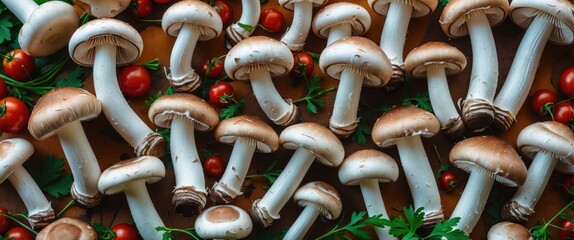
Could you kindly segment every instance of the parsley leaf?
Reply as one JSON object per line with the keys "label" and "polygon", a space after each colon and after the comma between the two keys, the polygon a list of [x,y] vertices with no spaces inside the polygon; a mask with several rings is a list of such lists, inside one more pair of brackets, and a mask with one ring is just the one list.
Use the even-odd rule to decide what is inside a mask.
{"label": "parsley leaf", "polygon": [[357,239],[362,239],[367,240],[371,238],[365,227],[373,221],[381,216],[375,216],[369,217],[365,219],[366,211],[362,211],[360,212],[353,212],[350,219],[349,223],[341,227],[340,228],[340,223],[338,224],[325,234],[315,239],[317,240],[326,239],[335,239],[339,238],[344,239],[350,239],[344,236],[348,232],[353,235],[357,237]]}
{"label": "parsley leaf", "polygon": [[248,25],[249,24],[244,24],[240,22],[237,22],[237,25],[247,31],[251,33],[254,29],[254,26]]}
{"label": "parsley leaf", "polygon": [[84,72],[84,68],[80,67],[81,66],[76,66],[76,67],[69,71],[68,76],[63,78],[58,79],[55,83],[55,87],[62,87],[66,86],[79,88],[83,87],[83,81],[82,76]]}
{"label": "parsley leaf", "polygon": [[417,94],[415,97],[403,99],[401,104],[405,106],[409,106],[409,105],[421,108],[432,113],[433,111],[428,91],[424,91]]}
{"label": "parsley leaf", "polygon": [[26,169],[32,177],[36,182],[42,191],[45,192],[51,196],[57,198],[63,195],[69,195],[71,186],[73,182],[72,176],[68,173],[64,173],[64,160],[61,158],[55,159],[53,155],[49,155],[42,161],[41,161],[39,166],[31,164],[31,162],[26,162],[24,165]]}
{"label": "parsley leaf", "polygon": [[162,235],[162,240],[168,240],[177,239],[173,237],[173,234],[177,232],[182,233],[188,235],[190,239],[198,240],[202,240],[201,239],[196,232],[194,228],[182,229],[175,228],[171,228],[160,226],[159,226],[154,229],[159,232],[164,232]]}
{"label": "parsley leaf", "polygon": [[371,133],[371,124],[372,126],[371,118],[374,113],[383,113],[389,111],[392,107],[391,105],[384,103],[378,106],[373,107],[363,102],[361,102],[359,106],[358,114],[359,122],[356,131],[352,135],[352,140],[356,142],[361,145],[365,145],[367,142],[367,138]]}
{"label": "parsley leaf", "polygon": [[220,120],[224,120],[235,116],[243,111],[243,105],[245,101],[245,99],[240,99],[239,101],[235,101],[232,97],[231,99],[236,102],[235,103],[222,109],[222,113],[219,114],[219,118]]}
{"label": "parsley leaf", "polygon": [[320,75],[315,75],[312,80],[307,82],[307,92],[305,97],[298,99],[293,101],[293,103],[297,103],[305,101],[307,104],[307,110],[315,115],[317,112],[317,107],[324,107],[325,103],[323,100],[319,99],[320,97],[329,92],[336,90],[338,88],[334,87],[330,88],[320,91],[321,83],[321,79]]}
{"label": "parsley leaf", "polygon": [[170,95],[176,92],[170,87],[164,92],[158,91],[155,95],[146,100],[145,103],[148,108],[158,99],[163,96]]}
{"label": "parsley leaf", "polygon": [[12,16],[10,15],[4,15],[0,16],[0,44],[4,43],[6,41],[11,41],[12,39],[12,37],[11,28],[15,26],[14,25],[12,22]]}
{"label": "parsley leaf", "polygon": [[96,232],[98,236],[98,240],[114,240],[116,236],[115,232],[114,232],[109,228],[106,226],[99,223],[97,223],[93,225],[93,227]]}
{"label": "parsley leaf", "polygon": [[262,177],[266,178],[269,182],[271,184],[273,184],[276,180],[283,170],[284,169],[281,169],[277,168],[277,161],[274,161],[266,170],[264,173],[260,174],[255,174],[246,176],[246,178],[255,178]]}
{"label": "parsley leaf", "polygon": [[450,1],[451,0],[439,0],[439,2],[441,5],[441,6],[445,7]]}

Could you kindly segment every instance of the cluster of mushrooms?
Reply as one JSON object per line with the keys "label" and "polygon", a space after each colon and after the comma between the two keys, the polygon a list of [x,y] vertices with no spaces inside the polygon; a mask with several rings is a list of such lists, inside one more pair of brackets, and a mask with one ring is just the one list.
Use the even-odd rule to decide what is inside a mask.
{"label": "cluster of mushrooms", "polygon": [[[171,53],[169,83],[178,93],[159,98],[150,107],[148,117],[158,127],[171,129],[170,148],[176,179],[172,199],[175,211],[184,216],[196,216],[195,229],[202,238],[231,239],[248,237],[253,227],[252,220],[266,228],[279,219],[281,210],[291,198],[304,209],[287,233],[284,239],[302,239],[319,214],[326,219],[336,219],[342,212],[341,198],[334,187],[322,181],[309,182],[301,186],[306,172],[315,161],[330,167],[339,167],[338,176],[343,185],[360,186],[368,216],[381,215],[388,219],[379,184],[397,181],[399,168],[394,158],[378,150],[368,149],[346,154],[340,139],[350,136],[357,128],[357,113],[362,86],[396,89],[407,75],[414,78],[426,78],[434,114],[412,106],[395,107],[381,116],[372,128],[372,140],[381,148],[397,147],[415,209],[425,208],[424,226],[431,226],[445,219],[439,191],[421,138],[431,138],[440,131],[458,141],[467,131],[480,132],[491,126],[504,130],[511,126],[530,89],[541,54],[547,41],[566,45],[574,41],[574,4],[565,0],[496,0],[482,1],[452,0],[443,10],[439,21],[444,33],[450,37],[470,36],[473,55],[469,90],[459,112],[451,98],[446,77],[462,72],[467,63],[465,55],[456,48],[440,42],[428,42],[413,50],[403,60],[403,50],[410,18],[427,16],[437,8],[438,0],[369,0],[369,5],[377,14],[386,15],[380,45],[360,36],[369,30],[371,23],[369,12],[359,5],[345,2],[329,4],[312,16],[313,7],[323,6],[324,1],[279,1],[282,6],[294,11],[293,24],[280,40],[250,34],[241,24],[257,26],[260,4],[258,0],[242,0],[243,10],[240,20],[224,30],[228,51],[224,65],[228,76],[234,80],[250,81],[257,102],[270,121],[284,128],[279,135],[265,120],[250,116],[238,116],[220,122],[216,111],[202,99],[192,94],[201,84],[201,79],[191,66],[195,43],[218,37],[223,31],[221,19],[211,6],[201,1],[183,0],[170,6],[162,17],[162,27],[166,34],[177,38]],[[166,141],[142,121],[122,96],[116,77],[116,67],[132,63],[142,54],[143,44],[140,34],[128,24],[112,18],[128,7],[130,1],[99,1],[77,0],[77,4],[96,19],[81,26],[73,7],[57,0],[37,6],[33,0],[2,0],[24,24],[18,39],[22,48],[32,56],[47,56],[67,45],[71,57],[77,64],[93,68],[95,96],[83,89],[68,87],[54,89],[41,97],[32,111],[28,129],[33,138],[43,140],[54,135],[58,136],[74,178],[71,195],[76,202],[87,208],[96,206],[104,196],[124,192],[135,223],[142,237],[147,240],[162,239],[162,234],[154,229],[164,224],[153,206],[146,185],[162,180],[166,170],[160,159],[166,152]],[[502,218],[515,222],[524,222],[532,214],[554,168],[569,172],[574,161],[574,134],[567,126],[554,122],[539,122],[524,128],[517,139],[517,146],[524,155],[533,159],[529,169],[511,145],[495,136],[475,136],[460,141],[450,150],[450,163],[470,174],[466,187],[451,216],[462,219],[456,227],[470,235],[482,213],[494,182],[520,188],[504,207]],[[318,64],[324,73],[340,81],[328,127],[312,122],[299,123],[301,114],[291,100],[283,98],[273,85],[272,77],[286,75],[293,66],[292,51],[301,51],[311,28],[317,36],[328,39]],[[22,165],[34,152],[33,145],[24,139],[14,138],[0,141],[0,182],[9,179],[27,207],[31,226],[43,229],[37,239],[69,239],[73,232],[75,239],[97,239],[92,229],[81,221],[64,218],[50,224],[55,218],[51,205]],[[242,187],[254,152],[270,153],[281,147],[295,151],[285,168],[263,197],[254,201],[248,213],[229,203],[242,194]],[[115,130],[132,146],[137,157],[119,162],[102,172],[80,122],[97,118],[102,111]],[[495,41],[490,28],[501,23],[508,15],[519,26],[527,29],[503,87],[497,95],[498,65]],[[206,186],[194,135],[195,131],[213,131],[217,142],[234,146],[223,177],[212,186]],[[488,234],[489,239],[506,239],[511,232],[521,234],[511,239],[528,239],[528,230],[519,224],[506,222],[495,225]],[[374,228],[379,239],[395,239],[386,228]],[[66,26],[58,22],[39,20],[46,14],[57,15]],[[208,200],[215,204],[206,208]]]}

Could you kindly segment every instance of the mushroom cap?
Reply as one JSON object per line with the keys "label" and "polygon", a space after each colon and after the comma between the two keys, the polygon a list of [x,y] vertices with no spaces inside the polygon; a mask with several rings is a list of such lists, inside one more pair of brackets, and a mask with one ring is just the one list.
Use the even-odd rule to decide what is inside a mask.
{"label": "mushroom cap", "polygon": [[218,13],[208,4],[201,1],[191,0],[184,1],[178,2],[168,8],[165,12],[162,18],[162,28],[167,34],[173,37],[177,37],[181,28],[182,28],[184,24],[190,24],[197,28],[193,30],[199,34],[199,40],[202,41],[213,39],[221,34],[223,25]]}
{"label": "mushroom cap", "polygon": [[323,217],[329,220],[335,219],[339,217],[342,210],[342,202],[338,192],[334,187],[327,183],[322,181],[314,181],[306,184],[300,187],[293,195],[293,199],[296,204],[301,207],[305,207],[309,204],[315,204],[319,206],[318,210],[319,209],[322,216]]}
{"label": "mushroom cap", "polygon": [[477,168],[481,168],[492,174],[497,181],[507,186],[516,187],[521,185],[525,182],[527,175],[527,169],[521,158],[513,147],[500,138],[492,136],[479,136],[468,138],[457,143],[451,150],[449,156],[450,162],[455,166],[469,173]]}
{"label": "mushroom cap", "polygon": [[247,237],[252,232],[252,222],[249,214],[239,207],[232,205],[219,205],[217,206],[213,206],[203,210],[198,216],[195,222],[195,230],[200,237],[204,239],[238,239]]}
{"label": "mushroom cap", "polygon": [[160,127],[166,128],[170,128],[172,120],[177,117],[181,117],[194,122],[194,128],[198,131],[208,131],[215,127],[219,122],[219,117],[216,111],[207,103],[202,99],[192,94],[186,93],[174,93],[176,94],[166,95],[161,97],[152,103],[149,109],[148,114],[149,119],[155,124]]}
{"label": "mushroom cap", "polygon": [[101,173],[98,183],[98,187],[101,192],[106,195],[110,195],[121,192],[124,188],[129,186],[132,181],[145,181],[150,184],[161,180],[165,174],[165,168],[161,160],[153,156],[142,156],[118,162]]}
{"label": "mushroom cap", "polygon": [[574,132],[567,126],[561,123],[553,121],[547,121],[545,122],[539,122],[529,125],[521,131],[517,139],[517,147],[529,158],[534,158],[538,152],[545,151],[551,153],[555,158],[560,160],[559,165],[574,165]]}
{"label": "mushroom cap", "polygon": [[100,101],[91,93],[81,88],[69,87],[62,87],[51,90],[39,98],[31,114],[28,125],[28,130],[33,137],[39,140],[43,140],[55,134],[60,128],[69,123],[76,121],[83,121],[96,118],[100,114],[102,109]]}
{"label": "mushroom cap", "polygon": [[224,65],[226,72],[231,79],[236,80],[250,80],[249,73],[251,68],[256,67],[265,69],[269,71],[272,77],[277,76],[281,76],[291,71],[294,64],[293,56],[289,48],[281,42],[272,38],[264,36],[253,36],[241,41],[232,48],[228,53],[225,59]]}
{"label": "mushroom cap", "polygon": [[363,37],[352,36],[341,39],[334,42],[325,48],[321,54],[319,62],[321,70],[330,76],[336,79],[340,79],[342,71],[351,71],[364,77],[363,84],[367,86],[378,87],[386,85],[392,76],[392,64],[381,48],[371,40]]}
{"label": "mushroom cap", "polygon": [[517,25],[522,28],[527,28],[533,20],[536,17],[544,13],[548,14],[554,18],[550,21],[554,24],[554,28],[551,33],[549,40],[552,43],[564,45],[571,44],[574,40],[574,4],[566,0],[513,0],[510,6],[511,10],[510,15],[511,20]]}
{"label": "mushroom cap", "polygon": [[510,222],[504,221],[506,222],[500,222],[491,227],[487,235],[487,240],[533,240],[528,229],[522,225],[517,223]]}
{"label": "mushroom cap", "polygon": [[20,138],[13,138],[0,141],[0,183],[4,182],[12,173],[15,168],[21,166],[34,152],[34,148],[30,142],[24,139]]}
{"label": "mushroom cap", "polygon": [[125,10],[130,4],[132,0],[73,0],[76,4],[90,15],[99,18],[112,18]]}
{"label": "mushroom cap", "polygon": [[412,50],[407,56],[404,63],[404,69],[409,75],[418,78],[426,78],[426,71],[430,68],[443,67],[447,76],[458,74],[466,67],[467,61],[464,54],[456,48],[445,43],[441,42],[428,42]]}
{"label": "mushroom cap", "polygon": [[398,167],[396,161],[391,157],[383,152],[371,149],[365,149],[353,153],[346,158],[341,165],[338,172],[339,180],[345,185],[359,185],[361,180],[373,179],[383,183],[394,182],[398,179],[399,173]]}
{"label": "mushroom cap", "polygon": [[261,152],[268,153],[276,151],[279,145],[279,138],[276,132],[265,122],[256,117],[244,115],[222,120],[215,130],[215,139],[219,142],[232,145],[239,138],[247,138],[256,141],[256,150]]}
{"label": "mushroom cap", "polygon": [[468,35],[469,33],[467,24],[468,16],[477,12],[480,12],[486,16],[491,27],[499,25],[506,17],[509,11],[509,0],[451,0],[445,7],[442,12],[439,20],[442,29],[445,34],[450,37],[462,37]]}
{"label": "mushroom cap", "polygon": [[111,44],[118,48],[116,56],[116,65],[121,66],[130,64],[139,58],[143,50],[143,41],[138,31],[128,24],[119,20],[113,19],[95,19],[81,26],[73,35],[70,40],[68,48],[69,48],[70,56],[77,64],[88,67],[92,66],[94,62],[95,51],[98,46],[104,44]]}
{"label": "mushroom cap", "polygon": [[79,17],[75,11],[73,6],[67,3],[60,1],[52,1],[39,5],[30,15],[21,29],[19,34],[18,41],[22,49],[31,56],[36,57],[42,57],[51,55],[66,46],[75,30],[79,27]]}
{"label": "mushroom cap", "polygon": [[278,3],[283,7],[289,10],[293,11],[294,9],[294,5],[295,3],[304,2],[311,2],[314,8],[315,7],[319,7],[321,6],[329,0],[278,0]]}
{"label": "mushroom cap", "polygon": [[78,219],[64,217],[57,220],[58,221],[53,222],[46,227],[40,231],[36,237],[36,240],[48,240],[52,239],[65,240],[96,240],[98,236],[95,230],[87,223]]}
{"label": "mushroom cap", "polygon": [[284,129],[279,136],[282,146],[287,149],[294,150],[300,148],[304,148],[313,153],[318,161],[323,164],[328,166],[335,167],[339,166],[343,160],[344,156],[344,147],[338,138],[327,128],[317,123],[309,122],[305,123],[301,123],[290,126]]}
{"label": "mushroom cap", "polygon": [[364,34],[369,30],[371,23],[371,19],[367,10],[361,6],[353,3],[343,2],[338,2],[326,6],[317,12],[312,22],[312,29],[315,34],[316,35],[321,38],[328,38],[329,32],[331,27],[341,24],[346,23],[350,24],[352,27],[352,35],[360,35]]}
{"label": "mushroom cap", "polygon": [[440,124],[435,115],[425,110],[412,106],[397,106],[385,113],[377,120],[372,129],[372,138],[376,145],[380,147],[389,147],[395,144],[396,141],[407,136],[419,136],[429,138],[435,135],[440,129]]}
{"label": "mushroom cap", "polygon": [[[411,1],[399,1],[405,4],[412,2],[413,11],[412,12],[412,17],[415,18],[423,17],[431,14],[436,8],[438,4],[438,0],[413,0]],[[381,15],[386,16],[392,2],[397,2],[397,0],[368,0],[369,6],[376,12]]]}

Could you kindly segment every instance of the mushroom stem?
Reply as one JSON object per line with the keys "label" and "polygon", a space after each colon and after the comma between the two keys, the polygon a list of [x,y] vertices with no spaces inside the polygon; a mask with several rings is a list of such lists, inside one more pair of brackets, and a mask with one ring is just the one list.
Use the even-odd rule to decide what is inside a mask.
{"label": "mushroom stem", "polygon": [[[381,215],[382,218],[389,219],[382,196],[379,185],[379,182],[375,179],[366,179],[360,181],[360,185],[361,191],[368,215],[371,216]],[[373,227],[379,239],[384,240],[397,239],[393,236],[389,233],[389,228],[385,228]]]}
{"label": "mushroom stem", "polygon": [[508,129],[515,121],[515,117],[522,106],[528,94],[533,82],[544,47],[553,29],[552,18],[549,14],[539,12],[528,28],[519,46],[505,82],[503,86],[494,101],[495,109],[495,125],[502,130]]}
{"label": "mushroom stem", "polygon": [[35,1],[31,0],[2,0],[2,1],[6,6],[21,22],[25,23],[35,9],[39,6]]}
{"label": "mushroom stem", "polygon": [[443,67],[438,67],[430,66],[427,71],[427,77],[429,93],[429,96],[434,113],[438,119],[443,130],[445,130],[450,136],[459,135],[460,132],[451,132],[450,130],[456,130],[454,124],[459,122],[460,118],[459,114],[452,100],[445,71]]}
{"label": "mushroom stem", "polygon": [[408,27],[412,13],[412,6],[405,3],[407,1],[391,1],[384,25],[381,35],[380,46],[390,60],[392,64],[402,68],[403,64],[403,53]]}
{"label": "mushroom stem", "polygon": [[[363,76],[355,73],[352,69],[344,69],[341,74],[340,81],[336,95],[334,105],[332,116],[330,120],[330,128],[338,130],[348,129],[349,127],[357,124],[357,113],[363,81]],[[355,130],[354,126],[351,130]]]}
{"label": "mushroom stem", "polygon": [[173,47],[170,57],[170,75],[169,79],[171,84],[175,86],[180,86],[184,85],[193,78],[195,72],[192,66],[192,60],[195,47],[199,37],[199,29],[188,23],[185,23],[181,28]]}
{"label": "mushroom stem", "polygon": [[352,35],[352,26],[348,23],[344,23],[336,25],[330,28],[328,37],[327,42],[327,46],[334,42],[338,40]]}
{"label": "mushroom stem", "polygon": [[251,160],[256,148],[256,141],[247,138],[239,137],[235,142],[229,161],[223,175],[220,180],[214,184],[213,189],[218,192],[222,192],[233,199],[242,193],[241,188],[250,165]]}
{"label": "mushroom stem", "polygon": [[294,7],[293,20],[291,26],[281,39],[281,41],[287,45],[291,51],[298,51],[303,49],[304,44],[306,40],[311,26],[313,3],[308,1],[303,1],[299,2],[295,2]]}
{"label": "mushroom stem", "polygon": [[451,219],[457,217],[461,218],[460,219],[459,223],[453,228],[463,230],[468,236],[478,221],[483,211],[493,184],[495,180],[492,174],[480,167],[475,167],[470,175],[463,193],[451,215]]}
{"label": "mushroom stem", "polygon": [[133,182],[124,190],[127,200],[133,219],[140,234],[145,240],[151,240],[162,239],[162,233],[154,229],[159,226],[164,226],[164,225],[156,210],[150,197],[144,180],[141,180]]}
{"label": "mushroom stem", "polygon": [[288,232],[284,235],[283,239],[298,240],[303,239],[306,234],[313,224],[321,212],[322,206],[312,203],[308,203],[293,224],[289,228]]}
{"label": "mushroom stem", "polygon": [[415,209],[423,207],[425,212],[425,225],[431,225],[436,222],[444,219],[443,211],[441,203],[440,196],[433,172],[424,149],[420,136],[409,136],[400,139],[396,142],[401,162],[413,199]]}
{"label": "mushroom stem", "polygon": [[245,38],[249,37],[253,33],[240,26],[239,23],[253,27],[254,30],[257,25],[259,20],[260,10],[260,2],[257,0],[242,0],[241,3],[242,9],[242,13],[240,18],[237,23],[232,24],[231,27],[238,33]]}
{"label": "mushroom stem", "polygon": [[28,211],[29,221],[32,227],[36,228],[45,226],[55,218],[54,211],[51,206],[51,204],[46,198],[34,180],[22,166],[16,166],[8,178],[8,179],[20,196]]}
{"label": "mushroom stem", "polygon": [[283,125],[282,119],[291,112],[291,104],[289,104],[284,100],[276,89],[274,85],[270,74],[268,70],[260,67],[254,67],[250,69],[249,75],[251,80],[253,92],[259,104],[269,119],[271,120],[276,124]]}

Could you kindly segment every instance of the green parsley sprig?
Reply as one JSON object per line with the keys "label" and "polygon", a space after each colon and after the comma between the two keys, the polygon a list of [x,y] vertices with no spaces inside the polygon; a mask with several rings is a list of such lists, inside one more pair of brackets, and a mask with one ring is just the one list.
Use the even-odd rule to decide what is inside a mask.
{"label": "green parsley sprig", "polygon": [[325,107],[325,102],[319,98],[323,96],[323,95],[329,92],[335,91],[338,88],[332,87],[324,90],[320,90],[321,86],[321,78],[319,75],[315,75],[307,84],[307,91],[306,95],[302,98],[293,101],[293,103],[297,103],[305,101],[307,104],[307,110],[311,113],[316,114],[319,107]]}
{"label": "green parsley sprig", "polygon": [[154,229],[159,232],[163,232],[162,236],[162,240],[168,240],[177,239],[172,235],[175,233],[183,233],[189,236],[190,239],[197,240],[201,240],[201,239],[197,234],[194,228],[183,229],[173,228],[163,227],[159,226]]}
{"label": "green parsley sprig", "polygon": [[414,106],[420,108],[421,108],[432,113],[433,111],[428,91],[423,91],[425,92],[420,92],[416,94],[416,96],[408,98],[403,99],[401,104],[405,106]]}
{"label": "green parsley sprig", "polygon": [[53,155],[49,155],[38,164],[32,164],[32,162],[27,162],[23,165],[29,173],[36,182],[41,190],[46,193],[55,198],[59,198],[61,196],[66,196],[70,194],[70,189],[73,182],[73,177],[68,173],[64,171],[64,160],[60,158],[56,158],[55,159]]}
{"label": "green parsley sprig", "polygon": [[374,113],[383,113],[389,111],[392,107],[392,106],[384,102],[376,106],[372,106],[364,102],[360,102],[358,113],[359,122],[356,131],[352,135],[351,139],[361,145],[365,145],[367,142],[367,136],[371,135],[372,128],[373,122],[372,124],[371,118]]}
{"label": "green parsley sprig", "polygon": [[274,161],[266,170],[265,172],[261,174],[257,174],[247,175],[246,178],[265,178],[270,182],[268,183],[273,184],[276,180],[283,170],[277,167],[277,161]]}
{"label": "green parsley sprig", "polygon": [[567,210],[571,212],[574,210],[574,201],[572,201],[566,205],[547,222],[546,222],[542,225],[537,225],[531,228],[530,232],[533,238],[537,240],[545,240],[552,239],[552,237],[548,229],[549,228],[551,227],[563,230],[565,230],[558,226],[552,224],[552,222],[558,218],[559,217],[565,218],[568,216],[563,214],[567,211]]}

